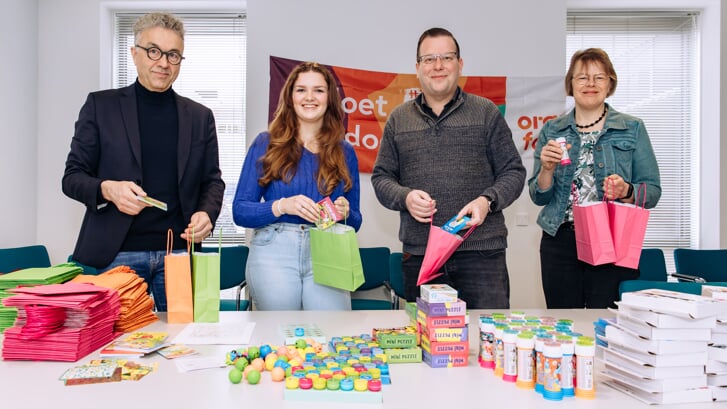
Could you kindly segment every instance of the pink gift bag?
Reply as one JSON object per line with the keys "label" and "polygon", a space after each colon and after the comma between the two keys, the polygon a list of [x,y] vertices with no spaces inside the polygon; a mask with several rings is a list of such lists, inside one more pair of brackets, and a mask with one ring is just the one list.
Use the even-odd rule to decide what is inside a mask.
{"label": "pink gift bag", "polygon": [[[644,208],[646,192],[646,184],[640,184],[636,197],[635,204],[630,204],[614,202],[608,202],[609,221],[615,252],[615,264],[619,266],[637,269],[639,262],[644,239],[648,222],[650,211]],[[641,206],[638,205],[638,200],[640,196],[642,200]]]}
{"label": "pink gift bag", "polygon": [[466,238],[473,232],[476,226],[469,228],[463,236],[445,231],[441,228],[433,225],[433,215],[430,220],[430,228],[427,245],[417,281],[418,286],[426,283],[444,274],[440,270],[445,263]]}

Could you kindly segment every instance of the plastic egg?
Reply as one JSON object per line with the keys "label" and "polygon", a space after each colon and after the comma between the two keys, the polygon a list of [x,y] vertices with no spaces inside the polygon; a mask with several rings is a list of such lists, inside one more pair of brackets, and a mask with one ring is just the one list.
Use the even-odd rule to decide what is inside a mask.
{"label": "plastic egg", "polygon": [[272,352],[272,349],[269,344],[268,346],[266,343],[266,345],[262,345],[259,349],[260,357],[264,359],[266,358],[266,356]]}
{"label": "plastic egg", "polygon": [[283,368],[279,367],[273,367],[271,371],[271,377],[272,381],[277,382],[283,381],[285,377],[285,371]]}
{"label": "plastic egg", "polygon": [[263,371],[265,367],[265,362],[260,358],[256,358],[249,364],[258,371]]}
{"label": "plastic egg", "polygon": [[248,349],[248,358],[249,360],[253,360],[259,357],[260,355],[260,351],[258,347],[254,346],[250,346]]}
{"label": "plastic egg", "polygon": [[261,378],[261,375],[259,371],[255,369],[251,369],[248,374],[246,378],[249,384],[253,385],[258,384]]}
{"label": "plastic egg", "polygon": [[242,380],[243,374],[240,370],[235,368],[231,368],[228,374],[228,377],[231,383],[235,384],[239,384]]}

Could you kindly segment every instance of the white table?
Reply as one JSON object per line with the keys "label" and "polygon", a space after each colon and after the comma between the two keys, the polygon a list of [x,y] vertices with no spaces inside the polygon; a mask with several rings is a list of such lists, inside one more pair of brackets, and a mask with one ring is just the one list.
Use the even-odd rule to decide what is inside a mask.
{"label": "white table", "polygon": [[[65,386],[57,379],[66,369],[98,357],[98,353],[91,354],[76,363],[0,361],[0,408],[121,408],[256,408],[263,409],[286,408],[339,408],[343,407],[430,408],[555,408],[624,409],[649,407],[639,401],[597,382],[596,399],[567,398],[559,402],[546,401],[536,392],[519,388],[496,377],[492,370],[479,367],[476,357],[478,346],[478,316],[489,311],[470,310],[470,362],[468,367],[433,369],[423,363],[390,365],[392,384],[384,386],[383,405],[287,401],[283,399],[284,383],[272,381],[266,371],[259,385],[232,384],[227,380],[228,368],[210,369],[186,373],[178,372],[174,363],[155,354],[139,362],[159,362],[159,370],[141,380],[89,385]],[[315,312],[309,311],[266,312],[221,312],[221,321],[256,322],[251,345],[269,344],[276,345],[283,343],[279,325],[315,323],[327,337],[370,333],[372,328],[405,326],[409,321],[404,311]],[[525,310],[526,314],[573,319],[576,331],[593,336],[593,323],[597,318],[611,316],[606,310]],[[146,329],[152,331],[168,331],[173,338],[183,328],[183,324],[167,324],[163,318]],[[204,355],[224,357],[224,353],[238,346],[192,346]],[[702,408],[727,407],[725,403],[715,404],[678,405],[678,408]]]}

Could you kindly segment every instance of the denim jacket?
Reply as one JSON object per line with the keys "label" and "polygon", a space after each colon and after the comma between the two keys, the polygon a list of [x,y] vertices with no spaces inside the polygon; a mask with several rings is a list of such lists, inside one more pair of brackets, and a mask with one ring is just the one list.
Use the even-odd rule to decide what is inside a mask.
{"label": "denim jacket", "polygon": [[[638,195],[636,202],[646,208],[653,208],[660,198],[661,192],[659,168],[643,121],[638,118],[618,112],[607,104],[608,108],[603,130],[594,147],[594,174],[599,198],[603,197],[603,180],[609,175],[618,174],[627,182],[634,185],[634,196]],[[581,145],[581,141],[575,123],[575,109],[568,113],[545,123],[540,133],[534,153],[534,166],[533,175],[528,182],[530,196],[535,205],[544,206],[539,214],[537,224],[547,233],[554,236],[564,219]],[[537,178],[541,169],[540,157],[542,149],[549,140],[564,136],[571,147],[568,152],[573,163],[563,166],[556,166],[550,189],[542,190],[538,187]]]}

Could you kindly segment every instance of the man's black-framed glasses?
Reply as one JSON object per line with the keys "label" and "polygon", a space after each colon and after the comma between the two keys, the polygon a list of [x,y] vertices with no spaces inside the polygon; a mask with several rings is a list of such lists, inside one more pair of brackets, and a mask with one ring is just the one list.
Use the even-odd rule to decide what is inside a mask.
{"label": "man's black-framed glasses", "polygon": [[150,47],[145,47],[138,45],[134,46],[146,51],[148,58],[154,61],[158,61],[164,56],[166,56],[169,63],[173,65],[179,65],[185,57],[182,56],[179,52],[175,51],[163,51],[159,48],[154,46]]}

